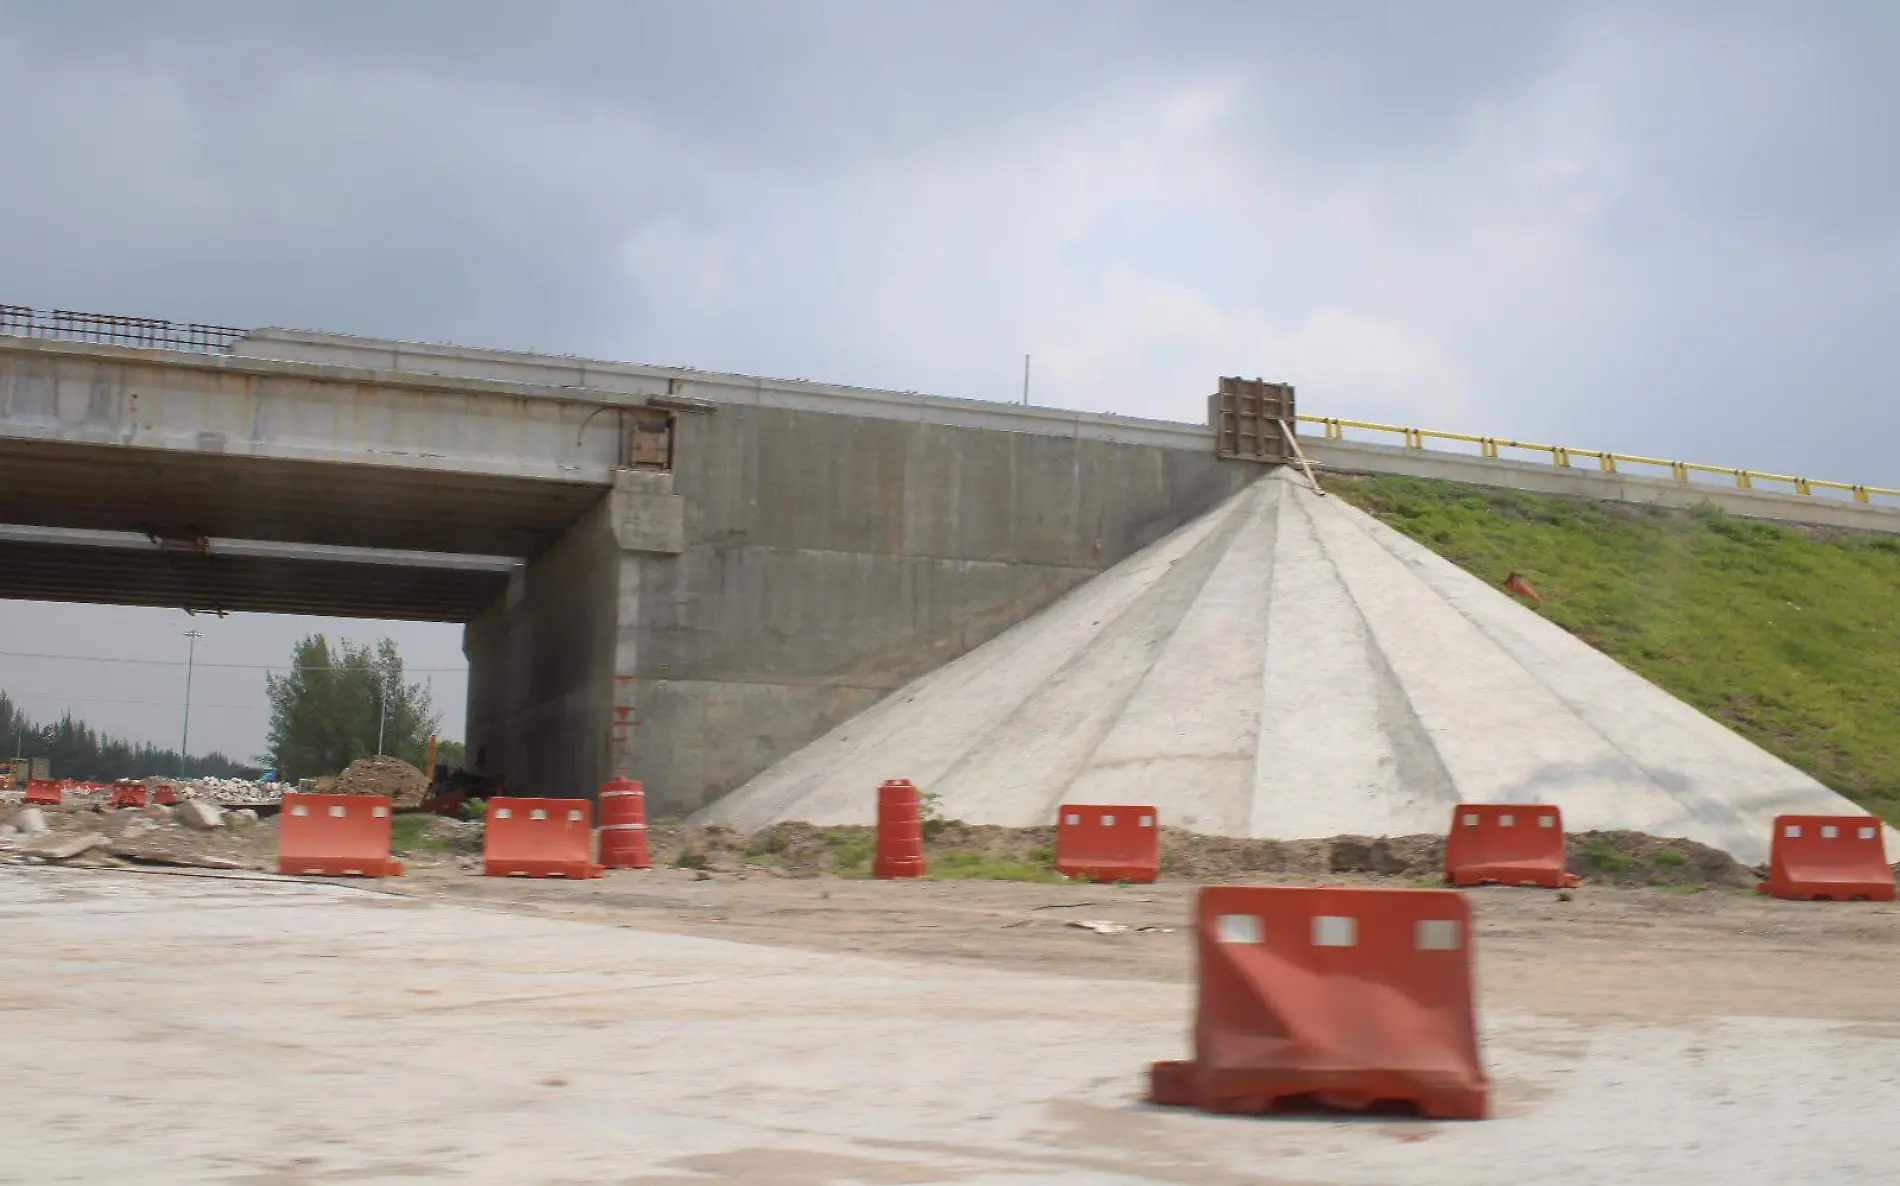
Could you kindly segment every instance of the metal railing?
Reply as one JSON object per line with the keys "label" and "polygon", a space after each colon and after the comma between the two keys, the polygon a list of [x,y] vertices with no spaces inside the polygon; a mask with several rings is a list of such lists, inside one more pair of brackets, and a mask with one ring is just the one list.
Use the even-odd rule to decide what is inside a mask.
{"label": "metal railing", "polygon": [[1740,489],[1756,489],[1756,482],[1788,486],[1795,495],[1811,496],[1818,490],[1845,493],[1858,503],[1870,503],[1874,497],[1900,499],[1900,489],[1845,483],[1769,472],[1597,450],[1356,420],[1300,414],[1297,418],[1300,423],[1322,425],[1327,440],[1343,441],[1345,429],[1357,429],[1400,436],[1406,449],[1425,450],[1427,441],[1443,441],[1477,445],[1481,456],[1499,460],[1501,450],[1508,449],[1545,454],[1558,468],[1571,468],[1574,459],[1593,459],[1600,471],[1621,474],[1620,465],[1646,466],[1667,470],[1671,480],[1688,485],[1694,473],[1729,476]]}
{"label": "metal railing", "polygon": [[0,304],[0,335],[176,350],[207,354],[227,354],[234,343],[249,333],[247,329],[196,323],[178,323],[157,319],[59,310],[37,311],[29,307]]}

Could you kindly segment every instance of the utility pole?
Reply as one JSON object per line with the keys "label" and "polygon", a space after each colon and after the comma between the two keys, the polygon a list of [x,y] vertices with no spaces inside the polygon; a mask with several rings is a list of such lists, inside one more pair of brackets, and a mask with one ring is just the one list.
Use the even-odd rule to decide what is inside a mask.
{"label": "utility pole", "polygon": [[188,641],[188,663],[180,754],[179,778],[187,777],[186,766],[189,742],[189,723],[192,683],[195,664],[195,643],[203,635],[194,629],[183,632]]}
{"label": "utility pole", "polygon": [[384,751],[387,714],[387,674],[379,669],[377,682],[379,706],[379,725],[377,751],[378,756],[382,755]]}
{"label": "utility pole", "polygon": [[1022,404],[1027,407],[1029,401],[1031,355],[1026,352],[1024,360],[1024,370]]}

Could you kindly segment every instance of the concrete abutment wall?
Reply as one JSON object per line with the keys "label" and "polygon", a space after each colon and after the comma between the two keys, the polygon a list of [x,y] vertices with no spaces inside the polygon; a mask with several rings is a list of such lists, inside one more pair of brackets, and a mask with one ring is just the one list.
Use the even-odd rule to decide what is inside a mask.
{"label": "concrete abutment wall", "polygon": [[749,405],[726,405],[678,419],[673,474],[622,471],[614,491],[517,577],[507,594],[467,627],[464,646],[470,662],[469,752],[517,793],[583,795],[616,772],[643,780],[653,815],[683,815],[698,809],[915,678],[975,647],[1111,565],[1224,500],[1263,472],[1258,465],[1216,460],[1209,437],[1204,450]]}

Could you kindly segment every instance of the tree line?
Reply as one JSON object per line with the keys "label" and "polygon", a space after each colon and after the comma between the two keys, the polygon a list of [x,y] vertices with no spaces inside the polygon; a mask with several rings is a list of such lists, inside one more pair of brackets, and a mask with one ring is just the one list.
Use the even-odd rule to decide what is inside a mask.
{"label": "tree line", "polygon": [[[428,773],[429,741],[441,721],[425,685],[406,680],[403,662],[392,640],[384,639],[374,647],[343,641],[333,646],[321,633],[302,638],[284,675],[266,674],[266,692],[271,712],[266,752],[246,764],[220,753],[190,755],[188,774],[252,778],[269,769],[285,781],[339,773],[356,759],[381,753],[396,756]],[[102,735],[67,712],[54,724],[34,723],[0,690],[0,747],[15,747],[3,756],[48,757],[54,777],[93,781],[180,773],[178,751]],[[454,768],[463,764],[465,750],[460,742],[439,742],[434,761]]]}
{"label": "tree line", "polygon": [[[0,689],[0,746],[7,748],[4,757],[47,758],[53,777],[98,782],[155,775],[178,775],[182,770],[178,751],[101,734],[66,711],[56,722],[41,725],[30,718]],[[184,773],[193,776],[256,778],[260,769],[216,752],[192,756]]]}

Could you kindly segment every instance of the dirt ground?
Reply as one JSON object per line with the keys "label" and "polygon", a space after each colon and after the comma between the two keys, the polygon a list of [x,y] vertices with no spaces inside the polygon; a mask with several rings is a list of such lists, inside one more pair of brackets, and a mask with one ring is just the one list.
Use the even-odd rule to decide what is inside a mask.
{"label": "dirt ground", "polygon": [[[365,891],[608,926],[697,935],[811,950],[994,967],[1098,981],[1191,982],[1193,956],[1186,924],[1197,882],[1419,886],[1433,883],[1443,845],[1436,837],[1343,838],[1289,843],[1164,836],[1163,880],[1153,885],[1091,886],[1057,881],[987,880],[985,869],[1034,873],[1046,859],[1047,830],[942,826],[931,841],[932,859],[974,877],[878,883],[860,875],[870,831],[784,824],[750,837],[719,828],[655,827],[654,867],[580,882],[481,877],[479,824],[412,816],[398,828],[407,876],[359,885]],[[1476,918],[1479,986],[1486,1005],[1588,1020],[1740,1016],[1799,1017],[1894,1024],[1900,1037],[1900,997],[1890,990],[1900,966],[1900,905],[1889,903],[1788,903],[1753,894],[1754,872],[1702,846],[1632,834],[1571,836],[1571,866],[1586,877],[1572,892],[1490,887],[1470,892]],[[202,833],[137,820],[142,813],[72,807],[46,813],[54,835],[0,847],[0,858],[35,864],[34,848],[97,832],[110,841],[60,864],[167,872],[274,869],[275,819]]]}
{"label": "dirt ground", "polygon": [[[676,869],[611,871],[599,880],[572,883],[482,878],[452,862],[412,864],[409,876],[383,885],[396,894],[575,921],[851,954],[982,965],[1090,980],[1191,981],[1193,956],[1186,927],[1195,885],[1179,882],[1117,887],[982,881],[879,882],[840,878],[789,878],[764,872],[721,873]],[[1739,1016],[1801,1017],[1900,1024],[1900,998],[1891,989],[1900,965],[1900,906],[1888,903],[1787,903],[1735,889],[1675,890],[1605,886],[1578,888],[1564,900],[1553,891],[1495,888],[1470,891],[1476,917],[1479,984],[1485,1004],[1585,1020]],[[1359,876],[1260,878],[1260,883],[1412,884]],[[1109,921],[1130,929],[1106,935],[1070,924]]]}

